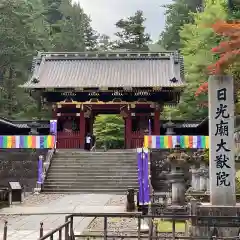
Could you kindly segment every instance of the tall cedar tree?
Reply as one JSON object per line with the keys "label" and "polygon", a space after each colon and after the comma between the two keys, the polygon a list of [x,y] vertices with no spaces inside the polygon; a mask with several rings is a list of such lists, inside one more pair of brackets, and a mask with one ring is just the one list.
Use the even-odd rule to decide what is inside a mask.
{"label": "tall cedar tree", "polygon": [[148,45],[151,41],[150,36],[149,34],[145,33],[145,28],[144,23],[146,19],[144,18],[143,13],[142,11],[138,11],[133,15],[135,16],[131,16],[125,20],[123,19],[119,20],[116,24],[116,27],[121,30],[119,31],[115,34],[118,38],[116,42],[115,48],[118,49],[135,50],[148,51]]}
{"label": "tall cedar tree", "polygon": [[0,54],[0,70],[2,79],[1,88],[0,111],[1,115],[8,116],[12,118],[23,112],[27,112],[30,105],[32,106],[28,95],[21,89],[17,87],[27,79],[28,68],[31,66],[32,57],[36,50],[44,49],[44,44],[47,42],[45,38],[48,32],[41,14],[43,9],[39,5],[39,1],[11,0],[3,0],[0,4],[0,13],[1,17],[0,26],[0,43],[1,47]]}
{"label": "tall cedar tree", "polygon": [[50,25],[53,30],[52,39],[53,51],[88,51],[95,50],[97,43],[97,33],[92,29],[91,24],[91,19],[85,14],[83,10],[79,4],[71,4],[71,0],[62,0],[60,5],[54,4],[57,9],[55,10],[60,13],[59,16],[61,15],[61,19],[58,19],[54,24]]}
{"label": "tall cedar tree", "polygon": [[195,20],[192,14],[191,15],[192,11],[194,13],[198,11],[201,11],[202,7],[202,0],[174,0],[173,3],[162,6],[166,9],[165,14],[166,18],[165,27],[164,31],[161,33],[159,43],[161,46],[167,50],[179,50],[180,48],[180,34],[179,36],[180,31],[184,25],[185,24],[191,23]]}

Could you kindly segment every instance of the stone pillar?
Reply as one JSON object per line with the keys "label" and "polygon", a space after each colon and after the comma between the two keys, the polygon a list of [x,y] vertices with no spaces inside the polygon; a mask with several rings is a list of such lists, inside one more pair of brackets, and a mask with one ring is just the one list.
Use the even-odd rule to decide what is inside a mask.
{"label": "stone pillar", "polygon": [[[236,206],[235,181],[234,134],[234,100],[233,81],[232,77],[223,75],[216,75],[214,76],[210,76],[208,83],[209,122],[209,150],[210,158],[209,162],[210,192],[210,204],[198,206],[197,213],[199,221],[193,221],[192,224],[193,229],[192,233],[193,239],[196,237],[211,237],[213,226],[217,233],[216,239],[236,238],[239,233],[239,225],[230,217],[239,215],[239,206]],[[213,217],[206,225],[201,219],[202,216],[220,216],[229,217],[229,219],[222,218],[217,220]]]}
{"label": "stone pillar", "polygon": [[209,169],[207,169],[206,176],[207,188],[207,192],[211,191],[210,190],[210,184],[209,173]]}
{"label": "stone pillar", "polygon": [[200,171],[200,191],[206,191],[207,189],[207,177],[206,173],[207,173],[206,165],[203,163],[201,163],[199,171]]}
{"label": "stone pillar", "polygon": [[82,109],[80,112],[80,148],[83,149],[85,148],[85,137],[86,133],[85,132],[86,128],[86,124],[85,124],[86,122],[84,114],[84,110]]}
{"label": "stone pillar", "polygon": [[200,176],[199,169],[197,169],[194,165],[190,170],[191,174],[192,172],[191,187],[192,189],[190,190],[195,191],[199,191],[200,189]]}
{"label": "stone pillar", "polygon": [[160,110],[156,109],[155,108],[154,117],[154,135],[160,135]]}
{"label": "stone pillar", "polygon": [[172,183],[172,205],[184,205],[185,203],[185,186],[184,181],[181,177],[181,179],[175,179],[171,181]]}
{"label": "stone pillar", "polygon": [[210,200],[212,205],[232,206],[236,206],[235,183],[235,174],[234,139],[234,100],[233,79],[231,76],[210,76],[208,83],[208,87],[209,117],[209,133],[210,141],[209,145],[210,149],[209,154],[210,152]]}

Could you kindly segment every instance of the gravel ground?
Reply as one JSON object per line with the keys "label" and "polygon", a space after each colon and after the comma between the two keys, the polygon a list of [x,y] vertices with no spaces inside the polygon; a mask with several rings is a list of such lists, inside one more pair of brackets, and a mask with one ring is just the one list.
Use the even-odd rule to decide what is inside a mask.
{"label": "gravel ground", "polygon": [[[23,203],[20,204],[20,206],[25,207],[40,206],[44,204],[49,203],[55,200],[59,199],[65,195],[63,194],[41,194],[37,195],[29,194],[25,194],[27,195],[24,199]],[[20,217],[17,215],[0,215],[0,222],[10,221],[11,220],[16,218],[17,219]]]}
{"label": "gravel ground", "polygon": [[[109,236],[110,235],[117,236],[121,238],[120,236],[124,236],[137,235],[137,220],[133,218],[108,218],[108,225],[107,227]],[[93,223],[91,223],[83,234],[90,234],[94,236],[99,235],[103,235],[104,223],[102,218],[96,218],[96,219],[91,222]],[[125,205],[126,201],[126,196],[114,196],[113,198],[109,200],[106,206],[120,206]],[[170,233],[160,233],[157,235],[163,239],[172,239],[172,234]],[[182,237],[185,235],[182,233],[178,233],[177,232],[176,237]],[[147,234],[141,234],[146,237],[149,235]],[[118,238],[113,238],[116,239]],[[126,238],[129,239],[131,238]]]}
{"label": "gravel ground", "polygon": [[[137,224],[135,219],[131,218],[108,218],[108,231],[117,232],[132,231],[136,232],[137,230]],[[88,226],[87,231],[88,232],[96,232],[103,231],[104,227],[104,225],[103,218],[96,218],[96,219],[92,221],[92,223]],[[106,206],[121,206],[125,205],[126,201],[126,196],[120,195],[116,195],[107,202]]]}
{"label": "gravel ground", "polygon": [[107,202],[106,206],[121,206],[125,205],[126,201],[126,196],[122,195],[116,195]]}
{"label": "gravel ground", "polygon": [[24,200],[22,204],[20,205],[24,207],[25,206],[29,207],[32,206],[38,206],[44,204],[49,203],[58,199],[62,198],[65,195],[63,194],[42,194],[42,193],[37,195],[31,194],[24,198]]}

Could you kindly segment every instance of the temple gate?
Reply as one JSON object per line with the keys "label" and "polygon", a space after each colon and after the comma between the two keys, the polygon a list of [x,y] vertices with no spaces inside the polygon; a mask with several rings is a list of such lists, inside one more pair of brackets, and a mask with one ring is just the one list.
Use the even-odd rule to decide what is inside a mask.
{"label": "temple gate", "polygon": [[176,53],[172,52],[150,53],[130,53],[39,53],[34,62],[32,78],[22,86],[29,90],[32,96],[38,99],[40,107],[51,107],[53,114],[52,119],[58,120],[57,148],[84,148],[85,137],[87,133],[92,133],[94,120],[98,114],[119,114],[123,117],[125,124],[125,148],[129,149],[143,146],[144,135],[148,134],[150,130],[152,135],[160,135],[160,124],[161,126],[160,114],[165,104],[177,104],[179,100],[180,94],[184,86],[183,81],[183,65],[182,58]]}

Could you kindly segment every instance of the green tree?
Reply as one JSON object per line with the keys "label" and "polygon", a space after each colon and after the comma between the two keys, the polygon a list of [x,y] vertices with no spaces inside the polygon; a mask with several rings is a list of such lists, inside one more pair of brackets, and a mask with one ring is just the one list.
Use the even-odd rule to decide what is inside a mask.
{"label": "green tree", "polygon": [[96,118],[94,125],[94,133],[96,137],[97,146],[100,147],[107,146],[105,147],[115,149],[119,148],[123,148],[124,146],[124,122],[121,116],[113,115],[98,115]]}
{"label": "green tree", "polygon": [[201,10],[202,4],[202,0],[174,0],[173,3],[165,5],[164,6],[166,10],[165,13],[166,19],[165,28],[163,32],[161,33],[159,43],[162,46],[167,50],[176,50],[180,49],[180,34],[179,36],[180,31],[184,25],[185,24],[192,23],[194,19],[193,20],[193,16],[191,13]]}
{"label": "green tree", "polygon": [[2,0],[0,4],[0,12],[1,16],[0,27],[0,42],[1,46],[0,55],[0,70],[2,78],[0,109],[2,115],[12,117],[22,111],[25,111],[27,105],[32,102],[29,96],[22,91],[22,90],[17,87],[26,80],[28,70],[31,65],[32,57],[36,50],[44,49],[44,44],[46,44],[47,29],[44,24],[44,20],[42,18],[40,7],[38,1],[35,2],[22,0]]}
{"label": "green tree", "polygon": [[[185,68],[186,74],[186,79],[187,85],[178,106],[178,109],[181,114],[181,117],[185,119],[200,119],[205,118],[208,114],[207,107],[199,107],[199,101],[195,95],[196,91],[202,83],[206,82],[208,78],[208,71],[207,67],[214,62],[215,58],[211,51],[212,48],[215,47],[220,40],[220,36],[216,35],[211,26],[218,20],[227,18],[225,0],[216,0],[214,5],[211,0],[205,0],[205,7],[203,12],[196,13],[192,16],[194,16],[194,23],[185,24],[180,34],[182,46],[181,51],[184,57]],[[196,111],[196,107],[198,107],[198,111]],[[207,98],[207,94],[205,97]]]}
{"label": "green tree", "polygon": [[52,41],[53,45],[53,51],[80,51],[95,50],[97,45],[97,39],[98,37],[96,32],[92,29],[91,25],[91,21],[89,17],[85,14],[83,10],[79,4],[75,4],[71,5],[68,1],[63,1],[58,10],[62,13],[62,19],[57,21],[54,26],[59,30],[53,35]]}
{"label": "green tree", "polygon": [[104,34],[103,34],[99,36],[98,39],[98,47],[97,47],[100,52],[111,51],[113,48],[113,43],[110,38],[110,37]]}
{"label": "green tree", "polygon": [[131,16],[125,20],[123,19],[119,20],[116,24],[116,27],[120,30],[115,34],[118,38],[118,39],[115,43],[115,48],[118,49],[136,50],[148,51],[148,45],[151,41],[149,33],[145,33],[145,28],[144,23],[146,19],[145,19],[142,11],[138,11],[133,15],[135,16]]}
{"label": "green tree", "polygon": [[62,3],[63,0],[42,0],[43,6],[44,4],[45,11],[45,15],[49,24],[51,25],[54,24],[58,21],[62,19],[63,15],[61,11],[60,12],[60,7]]}

